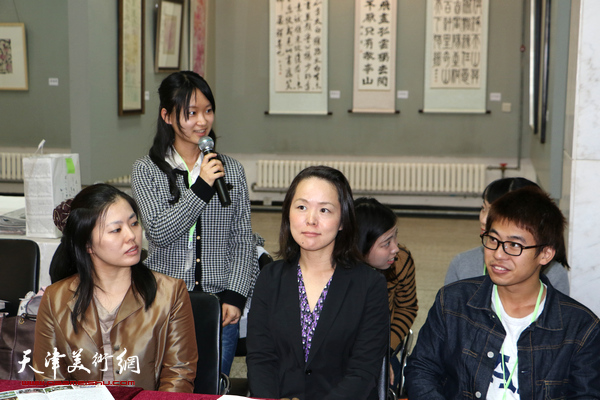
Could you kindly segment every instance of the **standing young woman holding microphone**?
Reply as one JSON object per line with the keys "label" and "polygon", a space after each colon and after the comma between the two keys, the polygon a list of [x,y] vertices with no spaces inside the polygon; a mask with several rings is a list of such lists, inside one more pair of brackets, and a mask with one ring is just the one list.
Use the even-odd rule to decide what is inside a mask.
{"label": "standing young woman holding microphone", "polygon": [[[256,250],[252,237],[249,196],[244,169],[239,162],[225,155],[212,153],[203,154],[198,144],[205,137],[217,138],[212,128],[215,118],[215,102],[211,89],[204,79],[192,71],[174,72],[163,80],[159,88],[160,105],[155,138],[148,155],[136,161],[133,167],[132,178],[133,195],[140,207],[142,219],[149,245],[146,263],[151,269],[185,280],[188,290],[198,290],[217,294],[222,302],[223,333],[222,372],[228,374],[235,354],[239,328],[238,323],[258,269]],[[226,206],[216,195],[215,181],[223,179],[231,204]]]}

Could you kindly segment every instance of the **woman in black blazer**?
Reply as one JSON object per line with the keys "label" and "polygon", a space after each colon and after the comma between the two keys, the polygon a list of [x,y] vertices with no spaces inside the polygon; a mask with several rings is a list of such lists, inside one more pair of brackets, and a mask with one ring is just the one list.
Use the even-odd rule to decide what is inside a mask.
{"label": "woman in black blazer", "polygon": [[346,179],[340,171],[324,166],[308,167],[297,175],[291,184],[284,201],[280,237],[280,260],[265,267],[258,278],[254,292],[248,321],[247,354],[248,374],[251,396],[267,398],[297,398],[301,400],[348,399],[377,399],[376,386],[388,344],[389,320],[386,285],[383,276],[361,262],[356,246],[356,227],[351,189]]}

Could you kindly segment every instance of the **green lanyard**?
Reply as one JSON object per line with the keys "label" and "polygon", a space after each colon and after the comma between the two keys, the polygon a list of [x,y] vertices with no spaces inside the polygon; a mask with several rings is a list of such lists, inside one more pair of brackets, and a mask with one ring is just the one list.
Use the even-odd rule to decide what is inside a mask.
{"label": "green lanyard", "polygon": [[[518,355],[515,361],[515,363],[509,376],[508,381],[506,379],[506,373],[504,365],[504,357],[503,344],[501,350],[501,356],[502,354],[501,363],[503,375],[504,387],[504,392],[503,399],[505,399],[507,394],[507,389],[511,382],[516,368],[518,364]],[[538,296],[536,302],[531,323],[532,323],[536,320],[543,293],[544,286],[540,279],[540,288]],[[493,289],[496,301],[497,304],[501,304],[498,293],[497,289],[497,285],[494,284]],[[496,310],[496,313],[501,323],[502,322],[501,313]]]}
{"label": "green lanyard", "polygon": [[[196,227],[197,222],[195,222],[191,228],[190,228],[188,240],[188,249],[192,249],[193,248],[194,240],[194,234]],[[192,180],[191,173],[188,168],[187,165],[180,155],[176,152],[177,155],[183,163],[188,173],[188,185],[191,189],[192,184],[193,184]]]}

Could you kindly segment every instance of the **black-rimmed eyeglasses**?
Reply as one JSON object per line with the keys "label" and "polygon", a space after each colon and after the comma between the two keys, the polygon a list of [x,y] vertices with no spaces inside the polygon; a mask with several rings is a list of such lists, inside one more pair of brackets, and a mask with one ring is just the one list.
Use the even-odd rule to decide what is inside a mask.
{"label": "black-rimmed eyeglasses", "polygon": [[520,256],[523,250],[547,246],[544,244],[540,245],[528,246],[524,246],[519,243],[514,242],[510,241],[501,241],[494,237],[489,235],[488,232],[480,235],[482,242],[483,246],[488,249],[493,250],[497,250],[501,244],[505,253],[512,256]]}

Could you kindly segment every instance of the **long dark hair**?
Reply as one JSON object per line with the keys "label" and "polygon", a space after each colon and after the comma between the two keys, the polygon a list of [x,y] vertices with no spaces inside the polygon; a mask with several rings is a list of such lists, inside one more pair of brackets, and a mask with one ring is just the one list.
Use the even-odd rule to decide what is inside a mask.
{"label": "long dark hair", "polygon": [[282,219],[279,237],[280,248],[277,256],[291,263],[295,261],[300,255],[300,247],[291,234],[290,225],[290,214],[291,204],[296,192],[299,183],[308,178],[316,178],[324,180],[332,184],[336,189],[341,209],[341,222],[342,229],[337,234],[332,255],[332,265],[343,265],[347,267],[353,267],[361,259],[356,244],[356,223],[352,193],[349,183],[341,172],[333,168],[325,166],[312,166],[304,169],[295,177],[287,191],[282,207]]}
{"label": "long dark hair", "polygon": [[[210,103],[214,112],[216,108],[214,97],[209,85],[201,76],[192,71],[180,71],[171,74],[163,80],[158,90],[160,102],[157,123],[157,129],[151,149],[150,147],[149,155],[152,161],[167,175],[169,183],[169,188],[172,198],[168,203],[173,204],[178,202],[180,195],[180,191],[176,185],[176,173],[165,159],[168,149],[173,146],[175,138],[175,132],[172,126],[164,121],[161,115],[162,108],[166,109],[169,114],[175,111],[177,125],[181,130],[181,125],[180,118],[183,111],[184,120],[188,120],[188,111],[191,98],[195,95],[196,90],[200,90]],[[209,135],[213,140],[216,147],[216,135],[212,128]]]}
{"label": "long dark hair", "polygon": [[[365,261],[369,253],[378,238],[396,226],[397,218],[394,212],[388,207],[382,204],[377,199],[362,197],[355,200],[355,211],[357,223],[358,241],[358,248]],[[395,277],[395,268],[391,267],[381,271],[388,281]]]}
{"label": "long dark hair", "polygon": [[[95,184],[84,189],[72,200],[71,209],[63,234],[62,242],[64,261],[69,263],[71,269],[75,269],[79,275],[79,284],[75,294],[76,300],[71,319],[75,332],[77,328],[76,322],[79,316],[83,317],[93,298],[96,277],[92,260],[88,250],[92,240],[92,232],[95,226],[104,219],[109,206],[113,204],[119,199],[125,199],[138,217],[139,211],[134,200],[128,195],[113,186],[105,184]],[[131,273],[132,287],[135,294],[141,296],[144,300],[146,309],[151,305],[156,296],[157,284],[153,274],[141,261],[131,267]]]}

